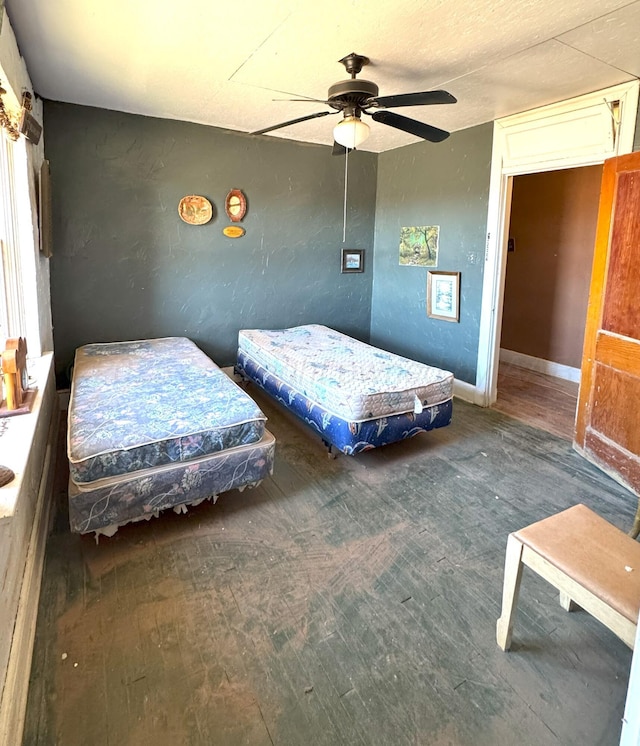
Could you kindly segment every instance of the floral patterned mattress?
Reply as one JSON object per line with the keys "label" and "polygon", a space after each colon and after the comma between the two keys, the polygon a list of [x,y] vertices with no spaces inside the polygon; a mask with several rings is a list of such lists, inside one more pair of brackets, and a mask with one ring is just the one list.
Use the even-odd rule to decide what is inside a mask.
{"label": "floral patterned mattress", "polygon": [[126,342],[86,345],[76,351],[68,421],[68,453],[71,480],[79,485],[169,464],[179,464],[232,448],[256,443],[264,437],[266,418],[253,400],[188,339],[178,337]]}
{"label": "floral patterned mattress", "polygon": [[350,422],[360,422],[401,413],[421,413],[423,409],[442,404],[452,398],[454,377],[451,372],[423,364],[368,345],[322,325],[307,325],[281,330],[240,330],[239,335],[239,354],[245,354],[275,377],[292,386],[309,400],[318,404],[328,412]]}

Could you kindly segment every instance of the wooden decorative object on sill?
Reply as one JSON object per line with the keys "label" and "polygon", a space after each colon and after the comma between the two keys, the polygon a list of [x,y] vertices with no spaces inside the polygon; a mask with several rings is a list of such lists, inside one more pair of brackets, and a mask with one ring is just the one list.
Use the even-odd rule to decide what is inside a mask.
{"label": "wooden decorative object on sill", "polygon": [[28,379],[26,363],[27,345],[25,338],[19,337],[7,339],[5,350],[1,353],[1,363],[5,395],[6,399],[0,403],[0,417],[6,417],[28,413],[35,398],[36,389],[28,390]]}
{"label": "wooden decorative object on sill", "polygon": [[11,482],[14,478],[15,474],[12,470],[4,466],[0,466],[0,488],[7,484]]}
{"label": "wooden decorative object on sill", "polygon": [[245,215],[247,210],[247,201],[245,196],[241,190],[237,189],[232,189],[228,194],[225,200],[225,211],[229,219],[233,222],[241,222]]}

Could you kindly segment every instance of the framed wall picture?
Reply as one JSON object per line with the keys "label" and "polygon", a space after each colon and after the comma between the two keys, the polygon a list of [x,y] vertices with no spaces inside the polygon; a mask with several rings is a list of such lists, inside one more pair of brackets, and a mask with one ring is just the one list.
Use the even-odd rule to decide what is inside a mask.
{"label": "framed wall picture", "polygon": [[341,272],[345,273],[364,272],[364,250],[352,249],[342,249],[342,257]]}
{"label": "framed wall picture", "polygon": [[427,276],[427,317],[454,322],[459,322],[460,295],[460,272],[428,271]]}
{"label": "framed wall picture", "polygon": [[401,227],[400,232],[399,257],[399,265],[415,266],[438,267],[439,241],[439,226],[427,226]]}

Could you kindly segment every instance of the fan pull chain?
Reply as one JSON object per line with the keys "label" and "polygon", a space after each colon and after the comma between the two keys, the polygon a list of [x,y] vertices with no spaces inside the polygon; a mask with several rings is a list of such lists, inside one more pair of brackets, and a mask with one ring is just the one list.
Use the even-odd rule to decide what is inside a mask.
{"label": "fan pull chain", "polygon": [[347,211],[347,197],[348,175],[348,164],[349,150],[350,149],[346,148],[345,157],[345,166],[344,189],[344,195],[343,218],[343,243],[347,242],[346,241],[346,233]]}

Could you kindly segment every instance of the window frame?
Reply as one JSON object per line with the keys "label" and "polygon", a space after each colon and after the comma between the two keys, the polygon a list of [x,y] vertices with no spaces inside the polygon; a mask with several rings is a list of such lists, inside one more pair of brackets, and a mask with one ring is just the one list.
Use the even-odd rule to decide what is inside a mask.
{"label": "window frame", "polygon": [[0,344],[3,349],[7,338],[21,336],[27,338],[29,357],[42,354],[38,307],[37,254],[39,241],[37,211],[35,195],[35,178],[31,177],[32,163],[26,139],[21,137],[15,142],[4,131],[0,133]]}

